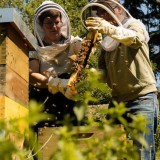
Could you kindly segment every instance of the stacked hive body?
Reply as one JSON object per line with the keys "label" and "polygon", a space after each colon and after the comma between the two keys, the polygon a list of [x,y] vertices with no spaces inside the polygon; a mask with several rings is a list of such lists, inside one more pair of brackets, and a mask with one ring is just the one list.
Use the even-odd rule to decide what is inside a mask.
{"label": "stacked hive body", "polygon": [[[7,119],[7,120],[24,116],[28,113],[29,91],[29,77],[28,54],[29,50],[33,50],[36,46],[36,41],[34,37],[29,30],[15,9],[7,8],[1,8],[0,11],[0,119]],[[12,141],[16,141],[15,143],[19,147],[23,147],[23,139],[17,139],[15,134],[10,134],[9,137]]]}
{"label": "stacked hive body", "polygon": [[34,50],[36,42],[34,37],[29,30],[15,9],[7,8],[5,9],[0,9],[0,118],[11,118],[16,117],[21,115],[21,116],[28,112],[28,94],[29,90],[28,85],[29,79],[28,54],[29,50]]}

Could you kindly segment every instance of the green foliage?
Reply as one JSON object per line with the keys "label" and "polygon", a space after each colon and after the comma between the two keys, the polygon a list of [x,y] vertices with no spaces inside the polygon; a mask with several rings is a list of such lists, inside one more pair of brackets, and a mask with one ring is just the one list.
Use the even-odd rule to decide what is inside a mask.
{"label": "green foliage", "polygon": [[[76,126],[76,127],[69,123],[64,126],[53,129],[53,135],[58,135],[58,140],[57,142],[58,146],[56,150],[53,150],[53,154],[51,155],[50,160],[105,160],[117,160],[125,158],[128,160],[138,160],[138,156],[135,148],[130,141],[125,138],[126,133],[131,133],[132,138],[138,141],[146,147],[148,147],[146,143],[142,137],[141,132],[146,131],[144,123],[145,123],[145,117],[139,116],[138,117],[132,116],[131,117],[133,121],[129,123],[121,116],[128,110],[123,103],[117,104],[119,103],[114,102],[115,107],[107,110],[107,104],[105,108],[95,106],[98,108],[94,108],[92,113],[90,113],[90,108],[87,104],[91,101],[95,101],[97,99],[92,97],[91,91],[92,87],[99,87],[105,88],[98,84],[97,80],[99,76],[99,72],[91,72],[88,80],[90,83],[90,88],[84,92],[83,100],[78,95],[76,98],[77,100],[77,104],[74,108],[75,113],[79,122],[84,121],[85,118],[85,125],[81,126],[80,125]],[[37,145],[37,139],[34,133],[30,127],[31,127],[40,121],[48,119],[49,115],[42,113],[43,109],[43,105],[39,104],[34,101],[31,101],[29,106],[30,110],[29,115],[17,119],[7,120],[0,120],[0,157],[4,160],[10,160],[14,156],[18,157],[21,160],[33,160],[34,155],[38,156],[38,159],[41,159],[41,154],[42,146]],[[8,139],[8,135],[13,134],[21,133],[19,138],[25,138],[25,144],[23,148],[18,148],[15,142]],[[89,136],[88,138],[84,138],[85,133],[92,133],[93,128],[94,132],[99,134],[99,137],[97,136],[93,138]],[[115,119],[119,120],[123,126],[113,124]],[[109,115],[110,119],[106,121],[106,114]],[[48,144],[46,142],[43,147]],[[125,127],[125,130],[122,128]]]}
{"label": "green foliage", "polygon": [[97,71],[99,70],[89,69],[85,69],[83,74],[85,75],[84,79],[80,82],[76,86],[79,93],[78,98],[78,100],[80,100],[84,101],[84,98],[86,101],[87,99],[86,104],[99,104],[108,103],[109,100],[111,96],[111,91],[107,85],[108,84],[100,82],[101,76],[101,72]]}
{"label": "green foliage", "polygon": [[[91,115],[87,117],[88,119],[88,125],[86,126],[68,127],[69,125],[57,128],[56,130],[53,130],[53,133],[59,137],[58,142],[57,140],[58,148],[52,152],[54,153],[50,156],[50,160],[104,160],[104,159],[108,160],[112,159],[119,160],[117,159],[127,158],[127,160],[138,160],[138,156],[135,149],[132,144],[127,142],[125,138],[125,131],[119,126],[114,125],[112,121],[116,116],[120,120],[127,131],[132,133],[132,137],[138,140],[142,144],[147,147],[145,142],[139,133],[140,132],[145,130],[144,125],[144,117],[139,116],[138,118],[133,117],[133,121],[129,124],[122,118],[122,114],[126,112],[126,109],[123,103],[119,104],[115,103],[115,108],[111,109],[103,108],[97,108],[99,109],[94,111],[99,114],[98,118],[99,122],[96,122],[96,118]],[[31,106],[30,114],[32,115],[25,117],[8,121],[1,120],[0,127],[1,134],[0,139],[0,157],[4,160],[10,160],[14,156],[18,157],[21,160],[32,160],[34,155],[40,153],[42,148],[37,146],[37,143],[32,139],[28,145],[21,148],[17,148],[16,143],[7,139],[7,134],[16,133],[20,132],[21,128],[14,128],[15,124],[23,121],[24,125],[28,123],[28,117],[33,125],[35,121],[44,120],[46,115],[39,113],[41,106],[35,102],[31,102],[30,106]],[[96,132],[102,136],[86,139],[78,139],[80,133],[86,133],[94,128],[96,128]],[[32,130],[28,130],[28,128],[26,128],[22,138],[28,139],[28,133],[32,132]],[[112,120],[108,120],[104,119],[106,114],[109,114]],[[29,138],[36,138],[31,133]],[[33,148],[35,153],[36,154],[32,154]],[[84,147],[80,147],[82,142]],[[34,144],[30,144],[33,140]],[[39,159],[41,159],[39,155]],[[80,106],[83,107],[83,105]]]}
{"label": "green foliage", "polygon": [[[128,132],[132,131],[132,137],[138,140],[139,142],[147,147],[146,143],[145,142],[142,138],[139,132],[144,131],[144,117],[133,118],[133,122],[129,124],[125,122],[126,121],[122,118],[122,114],[126,111],[125,105],[121,103],[122,104],[116,104],[115,103],[116,107],[110,110],[106,109],[99,109],[98,113],[99,113],[101,118],[99,119],[98,123],[96,123],[92,116],[88,117],[88,125],[86,126],[78,126],[77,125],[76,130],[72,130],[76,127],[72,128],[69,128],[66,126],[60,128],[55,131],[53,129],[53,133],[58,135],[59,139],[58,142],[58,146],[57,150],[54,151],[50,159],[51,160],[105,160],[111,160],[116,160],[124,158],[127,158],[127,160],[138,160],[138,156],[135,149],[132,144],[133,143],[127,143],[127,142],[125,138],[125,131],[119,126],[113,124],[111,120],[107,121],[104,115],[108,114],[112,117],[118,117]],[[78,137],[79,133],[86,133],[93,129],[94,128],[96,128],[96,133],[100,133],[101,136],[87,139],[79,139]],[[84,147],[79,147],[79,146],[83,146]],[[83,107],[83,105],[80,106]]]}
{"label": "green foliage", "polygon": [[[37,141],[35,141],[35,134],[31,128],[34,125],[40,121],[45,120],[50,116],[43,113],[42,114],[43,106],[33,101],[31,101],[30,104],[30,109],[29,114],[23,117],[11,119],[10,120],[4,119],[0,119],[0,158],[4,160],[10,160],[16,158],[16,159],[25,160],[27,159],[30,160],[33,158],[32,153],[31,154],[32,149],[37,149],[38,148]],[[23,148],[17,145],[17,141],[15,140],[22,141],[22,144],[24,139],[25,143],[25,144]]]}
{"label": "green foliage", "polygon": [[87,4],[87,1],[85,0],[56,0],[53,2],[55,2],[61,5],[65,10],[67,12],[70,19],[72,30],[72,35],[76,36],[79,35],[77,36],[82,36],[84,35],[86,31],[82,25],[81,20],[81,16],[80,18],[81,13],[81,9]]}
{"label": "green foliage", "polygon": [[23,0],[9,0],[5,1],[7,0],[2,0],[0,3],[0,7],[4,8],[8,8],[12,7],[19,8],[17,9],[22,10],[23,6]]}

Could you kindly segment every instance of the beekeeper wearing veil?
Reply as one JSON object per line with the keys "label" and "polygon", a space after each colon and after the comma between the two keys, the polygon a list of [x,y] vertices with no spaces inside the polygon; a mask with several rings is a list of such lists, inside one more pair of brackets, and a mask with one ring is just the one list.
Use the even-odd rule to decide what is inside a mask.
{"label": "beekeeper wearing veil", "polygon": [[[99,66],[104,72],[106,77],[106,81],[112,91],[112,97],[114,101],[120,102],[124,102],[127,108],[128,108],[128,112],[123,116],[129,123],[132,119],[127,115],[135,115],[140,114],[146,116],[148,122],[145,127],[149,130],[147,133],[142,134],[147,142],[149,147],[145,148],[138,143],[135,142],[138,150],[139,155],[139,159],[144,160],[155,160],[155,148],[154,135],[156,131],[158,118],[158,107],[157,94],[156,83],[151,63],[149,57],[149,50],[148,46],[149,36],[144,25],[140,20],[133,18],[125,8],[120,4],[119,0],[92,0],[83,8],[82,13],[82,21],[85,27],[90,31],[94,30],[98,30],[103,36],[103,40],[101,44],[102,50],[99,59]],[[113,103],[110,103],[109,108],[114,107]]]}
{"label": "beekeeper wearing veil", "polygon": [[45,111],[53,115],[53,121],[45,123],[47,125],[60,124],[60,121],[64,120],[66,115],[73,116],[72,108],[74,105],[74,101],[72,101],[73,96],[74,96],[70,89],[70,88],[67,84],[71,74],[71,70],[73,62],[70,57],[78,53],[80,49],[81,45],[81,38],[71,36],[71,31],[70,22],[67,14],[63,8],[58,4],[51,1],[44,1],[36,10],[34,16],[34,33],[37,39],[37,47],[36,51],[32,51],[29,53],[30,63],[29,61],[30,73],[30,98],[42,103],[44,102],[45,107]]}

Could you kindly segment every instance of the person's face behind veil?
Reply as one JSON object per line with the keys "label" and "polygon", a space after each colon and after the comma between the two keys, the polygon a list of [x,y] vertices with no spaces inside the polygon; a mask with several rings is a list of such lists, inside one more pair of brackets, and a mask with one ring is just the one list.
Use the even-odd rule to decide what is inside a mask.
{"label": "person's face behind veil", "polygon": [[43,22],[42,27],[44,31],[44,37],[43,41],[44,41],[49,44],[56,43],[58,43],[61,37],[61,28],[62,24],[60,16],[57,15],[52,17],[50,16],[48,16],[44,18]]}
{"label": "person's face behind veil", "polygon": [[[118,25],[114,18],[105,10],[103,8],[97,7],[97,16],[102,18],[109,22],[110,23],[116,26]],[[117,7],[111,8],[112,7],[108,7],[114,15],[118,18],[118,13],[119,15],[118,8]]]}

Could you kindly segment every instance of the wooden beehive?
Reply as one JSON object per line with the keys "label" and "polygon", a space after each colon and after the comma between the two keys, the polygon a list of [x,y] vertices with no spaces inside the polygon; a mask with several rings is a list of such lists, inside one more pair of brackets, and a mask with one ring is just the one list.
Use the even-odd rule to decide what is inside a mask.
{"label": "wooden beehive", "polygon": [[[29,61],[28,54],[30,50],[35,50],[36,44],[36,39],[23,21],[17,11],[13,8],[0,8],[0,119],[8,120],[25,116],[28,114],[29,90]],[[4,137],[10,140],[20,149],[23,147],[24,137],[22,136],[26,126],[21,126],[19,132],[7,134],[6,136],[4,133]],[[13,155],[13,159],[17,159],[16,155]]]}
{"label": "wooden beehive", "polygon": [[24,22],[21,18],[16,9],[12,8],[1,8],[0,11],[0,118],[7,118],[16,117],[21,115],[25,115],[22,113],[27,113],[28,109],[29,95],[29,68],[28,64],[29,64],[28,54],[30,50],[35,50],[36,44],[36,40],[35,38]]}
{"label": "wooden beehive", "polygon": [[[49,160],[50,156],[58,149],[58,146],[59,136],[55,133],[62,128],[58,127],[49,127],[47,128],[39,128],[38,137],[38,141],[40,145],[42,150],[41,151],[41,155],[42,159],[40,160]],[[103,137],[104,133],[102,132],[98,132],[98,131],[95,126],[93,128],[89,130],[87,129],[83,126],[81,126],[80,129],[81,130],[78,134],[77,131],[76,132],[77,128],[78,127],[74,127],[73,131],[72,131],[74,136],[75,136],[74,140],[78,146],[79,147],[83,150],[83,149],[87,148],[87,143],[98,137],[101,138]]]}
{"label": "wooden beehive", "polygon": [[[60,136],[56,133],[62,128],[60,127],[45,127],[43,128],[39,128],[38,133],[38,140],[41,150],[40,155],[41,153],[41,160],[49,160],[49,159],[54,152],[59,148],[58,144]],[[72,134],[74,142],[76,142],[77,146],[80,150],[85,151],[87,148],[88,143],[89,143],[96,139],[103,140],[103,139],[106,134],[102,129],[98,128],[98,124],[99,123],[95,122],[95,125],[91,127],[86,126],[82,126],[78,127],[74,126],[71,132],[72,132]],[[106,104],[104,105],[100,105],[88,107],[88,111],[86,116],[89,117],[93,116],[93,115],[96,111],[97,107],[102,109],[108,107],[108,105]],[[124,131],[124,129],[122,125],[117,125],[116,124],[115,129],[119,130]],[[122,140],[126,141],[126,136],[124,133],[121,138],[122,138]],[[112,135],[112,131],[110,132],[108,132],[108,136],[111,135]]]}
{"label": "wooden beehive", "polygon": [[[57,133],[57,131],[61,129],[60,127],[46,127],[44,128],[39,128],[38,136],[38,140],[41,150],[41,160],[49,160],[49,159],[54,152],[59,148],[58,146],[59,138],[60,138]],[[72,131],[73,137],[73,139],[72,139],[76,144],[78,148],[82,151],[84,151],[87,149],[89,142],[90,144],[93,140],[98,139],[103,141],[103,139],[106,133],[102,130],[98,129],[98,127],[94,126],[89,129],[85,126],[80,126],[78,133],[77,131],[77,127],[74,127]],[[116,126],[117,130],[121,130],[123,131],[124,129],[122,125],[118,125]],[[118,137],[120,138],[125,141],[126,141],[126,136],[125,133],[122,137]],[[108,133],[111,137],[112,133],[113,132],[109,132],[111,133]],[[94,149],[96,149],[95,146]]]}

